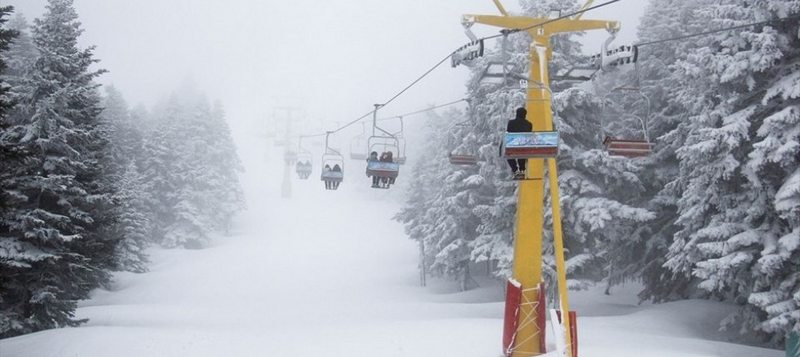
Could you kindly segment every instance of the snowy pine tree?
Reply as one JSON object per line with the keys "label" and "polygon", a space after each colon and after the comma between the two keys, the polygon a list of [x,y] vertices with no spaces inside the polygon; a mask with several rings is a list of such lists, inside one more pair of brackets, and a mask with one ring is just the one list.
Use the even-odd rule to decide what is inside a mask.
{"label": "snowy pine tree", "polygon": [[11,208],[3,217],[0,234],[4,255],[1,261],[4,292],[1,309],[4,317],[0,335],[6,336],[59,326],[74,325],[82,322],[73,318],[76,300],[86,298],[90,290],[108,281],[107,269],[114,261],[107,255],[114,250],[116,242],[101,234],[108,217],[109,188],[104,186],[97,160],[102,154],[104,142],[98,124],[99,103],[93,80],[103,71],[90,71],[88,67],[95,62],[91,49],[79,49],[76,42],[82,30],[70,0],[49,0],[44,16],[34,22],[33,39],[39,55],[23,82],[33,90],[22,90],[21,113],[30,114],[17,119],[3,132],[3,145],[9,145],[26,155],[5,165],[2,182],[4,194],[10,198]]}
{"label": "snowy pine tree", "polygon": [[115,252],[116,269],[137,272],[146,272],[148,260],[145,250],[149,241],[148,237],[150,225],[150,220],[145,211],[146,207],[143,200],[144,186],[141,176],[134,164],[130,163],[121,174],[117,192],[113,199],[118,203],[116,210],[119,219],[114,226],[114,235],[120,238],[120,242]]}
{"label": "snowy pine tree", "polygon": [[148,209],[153,215],[153,239],[166,247],[182,247],[198,248],[205,245],[214,231],[229,231],[232,217],[244,208],[243,194],[237,176],[242,169],[220,104],[211,106],[203,96],[191,89],[184,88],[158,107],[152,115],[154,122],[153,128],[147,133],[143,148],[142,174],[147,185],[145,199]]}
{"label": "snowy pine tree", "polygon": [[[8,66],[7,70],[2,74],[3,78],[11,87],[9,93],[9,99],[13,102],[19,102],[30,96],[31,92],[34,88],[28,79],[35,63],[38,57],[38,51],[29,32],[29,24],[23,15],[17,14],[8,23],[10,29],[16,31],[18,35],[9,47],[8,51],[2,55]],[[20,105],[16,105],[9,114],[9,122],[14,123],[18,123],[27,120],[32,114],[24,111],[30,109],[30,106]]]}
{"label": "snowy pine tree", "polygon": [[141,164],[141,156],[143,139],[141,131],[133,121],[125,101],[120,92],[113,87],[106,87],[106,95],[103,103],[102,122],[108,133],[109,143],[107,154],[103,159],[104,176],[111,179],[107,184],[113,187],[114,193],[112,199],[115,204],[112,211],[116,218],[107,234],[121,242],[116,247],[114,269],[125,270],[136,272],[146,272],[147,257],[144,251],[148,244],[148,235],[150,228],[150,220],[145,211],[144,198],[144,186],[137,164]]}
{"label": "snowy pine tree", "polygon": [[[648,209],[656,213],[656,217],[646,228],[648,233],[646,249],[641,256],[646,265],[641,267],[644,289],[639,295],[642,299],[660,301],[687,296],[691,278],[675,274],[664,266],[668,249],[674,239],[674,235],[680,228],[677,224],[677,201],[681,194],[676,184],[679,177],[677,150],[684,145],[687,130],[683,124],[689,117],[691,101],[685,100],[691,97],[683,92],[685,78],[674,65],[679,60],[686,58],[688,52],[698,46],[693,40],[683,41],[672,41],[639,47],[641,57],[635,71],[622,78],[629,83],[638,82],[652,105],[648,128],[650,137],[655,143],[654,152],[641,173],[649,201]],[[682,36],[707,30],[706,20],[696,12],[699,7],[709,3],[713,0],[688,1],[684,0],[672,0],[664,2],[650,2],[641,21],[638,34],[641,42],[657,41]]]}
{"label": "snowy pine tree", "polygon": [[[659,80],[653,75],[656,85],[671,87],[673,99],[658,108],[665,119],[659,158],[663,163],[660,180],[669,182],[653,202],[663,207],[676,206],[674,219],[669,218],[668,208],[662,222],[674,224],[675,229],[661,229],[667,233],[674,231],[664,265],[670,270],[649,283],[648,289],[658,297],[688,297],[696,286],[708,296],[715,296],[742,304],[742,311],[723,322],[727,327],[737,322],[743,332],[756,328],[780,338],[791,328],[797,328],[797,301],[793,295],[797,288],[796,246],[792,244],[796,223],[792,221],[792,203],[786,204],[782,197],[792,197],[792,176],[797,166],[797,62],[798,52],[797,25],[778,21],[769,25],[752,27],[695,38],[668,47],[676,48],[680,56],[657,56],[663,67],[671,69]],[[676,2],[678,11],[669,15],[669,19],[685,21],[682,27],[699,32],[712,28],[720,28],[784,17],[798,11],[798,1],[764,1],[745,6],[735,1],[704,1],[700,2]],[[660,3],[651,6],[649,12],[664,14],[666,8]],[[669,114],[682,112],[684,121],[669,120]],[[650,32],[652,36],[670,37],[675,34]]]}

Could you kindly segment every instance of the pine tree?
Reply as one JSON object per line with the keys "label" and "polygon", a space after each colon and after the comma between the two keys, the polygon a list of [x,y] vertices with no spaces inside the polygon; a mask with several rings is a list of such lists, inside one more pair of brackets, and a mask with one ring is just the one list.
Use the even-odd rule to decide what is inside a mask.
{"label": "pine tree", "polygon": [[111,211],[115,218],[107,234],[120,242],[114,254],[114,269],[141,272],[146,271],[147,258],[144,251],[149,241],[147,235],[150,229],[150,220],[146,213],[143,198],[145,193],[141,175],[137,167],[141,162],[142,134],[132,119],[124,99],[119,91],[110,86],[106,88],[106,95],[103,103],[102,122],[108,133],[109,143],[108,149],[103,161],[104,175],[108,180],[107,185],[113,188],[112,200],[115,204]]}
{"label": "pine tree", "polygon": [[169,104],[164,104],[152,114],[156,121],[146,133],[142,151],[143,160],[141,166],[141,171],[145,184],[145,205],[152,218],[151,230],[148,234],[153,242],[161,243],[166,232],[166,228],[173,219],[173,208],[176,203],[176,196],[180,183],[178,177],[179,156],[177,150],[180,143],[174,133],[174,127],[179,119],[179,104],[173,99]]}
{"label": "pine tree", "polygon": [[[742,304],[742,310],[724,321],[725,326],[739,325],[743,333],[756,329],[770,333],[778,340],[789,330],[797,327],[797,300],[791,296],[797,288],[796,246],[792,244],[797,225],[786,212],[792,212],[792,188],[784,189],[786,183],[790,183],[798,162],[797,101],[797,59],[798,55],[797,26],[778,22],[768,25],[721,33],[697,39],[684,58],[675,61],[674,67],[685,83],[678,87],[677,96],[688,113],[688,120],[673,130],[685,138],[675,151],[679,162],[677,175],[666,188],[678,198],[676,224],[679,228],[670,247],[665,266],[674,274],[671,285],[687,289],[696,286],[707,294]],[[716,28],[778,18],[798,9],[798,1],[765,1],[744,8],[736,1],[718,1],[698,5],[694,10],[697,17]]]}
{"label": "pine tree", "polygon": [[98,161],[104,142],[98,130],[98,98],[92,81],[103,71],[90,71],[89,66],[94,63],[92,49],[79,49],[76,42],[82,30],[70,0],[49,0],[43,17],[34,21],[33,38],[39,55],[25,79],[26,85],[33,89],[24,93],[22,113],[30,113],[29,117],[23,117],[4,132],[4,142],[30,155],[11,163],[8,176],[3,177],[3,190],[11,199],[11,209],[3,217],[1,237],[6,255],[0,262],[0,275],[4,283],[4,295],[1,308],[4,317],[0,337],[60,326],[80,324],[73,316],[77,300],[87,297],[90,290],[108,281],[107,268],[112,261],[107,256],[117,243],[101,235],[103,225],[106,221],[105,209],[108,201],[107,188],[102,187]]}
{"label": "pine tree", "polygon": [[119,188],[114,198],[118,205],[116,212],[118,216],[118,220],[115,225],[114,235],[120,238],[120,242],[115,253],[116,269],[130,271],[139,273],[147,271],[148,258],[145,250],[149,241],[148,236],[150,225],[150,220],[146,214],[143,197],[144,193],[144,185],[135,165],[130,163],[120,177]]}
{"label": "pine tree", "polygon": [[181,247],[198,248],[204,246],[210,239],[212,233],[219,231],[228,232],[233,216],[244,208],[243,194],[238,179],[238,174],[242,169],[220,105],[211,106],[203,96],[190,88],[182,88],[154,112],[155,126],[148,134],[144,143],[142,172],[148,184],[146,198],[148,209],[153,212],[154,240],[166,247]]}
{"label": "pine tree", "polygon": [[207,137],[211,140],[208,144],[209,148],[205,162],[208,166],[209,181],[215,198],[212,205],[217,206],[211,212],[217,230],[221,230],[224,234],[229,234],[234,216],[245,208],[244,195],[237,175],[244,170],[239,158],[228,126],[225,120],[225,115],[221,102],[215,102],[209,117],[210,123]]}
{"label": "pine tree", "polygon": [[[33,89],[29,80],[31,72],[39,54],[37,49],[29,32],[29,25],[23,14],[17,14],[8,23],[10,29],[16,31],[18,35],[10,45],[8,51],[2,55],[8,66],[7,70],[2,74],[3,79],[11,86],[8,95],[11,102],[21,102],[25,98],[30,96]],[[10,111],[8,119],[9,123],[19,123],[27,120],[32,114],[24,111],[30,109],[30,106],[21,105],[17,105]]]}
{"label": "pine tree", "polygon": [[[4,79],[8,71],[8,59],[5,53],[9,52],[11,46],[20,35],[19,31],[12,27],[10,27],[6,24],[8,20],[6,16],[13,12],[13,7],[9,6],[0,7],[0,74]],[[0,118],[4,118],[13,104],[6,94],[9,90],[9,85],[4,81],[0,83]]]}
{"label": "pine tree", "polygon": [[[676,153],[684,144],[688,129],[684,124],[693,111],[694,96],[684,92],[686,77],[673,65],[678,61],[686,58],[688,53],[698,46],[697,42],[689,40],[664,42],[657,45],[640,47],[640,60],[632,77],[624,80],[639,82],[651,105],[651,113],[648,123],[649,135],[656,145],[650,161],[642,172],[642,180],[649,203],[648,208],[656,214],[656,218],[644,228],[647,233],[645,250],[641,255],[645,264],[641,267],[644,289],[639,295],[642,299],[661,301],[689,296],[692,278],[686,275],[675,274],[665,266],[668,249],[673,242],[675,233],[679,231],[677,205],[681,195],[682,177],[679,171],[680,162]],[[696,10],[714,0],[687,1],[683,0],[671,0],[664,2],[650,2],[639,25],[639,38],[641,42],[656,41],[704,31],[708,29],[706,19]]]}

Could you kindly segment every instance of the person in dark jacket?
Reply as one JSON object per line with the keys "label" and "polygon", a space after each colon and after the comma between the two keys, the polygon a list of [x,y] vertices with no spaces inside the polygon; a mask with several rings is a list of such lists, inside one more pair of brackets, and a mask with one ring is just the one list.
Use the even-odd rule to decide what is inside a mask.
{"label": "person in dark jacket", "polygon": [[[377,152],[373,151],[373,153],[372,151],[367,159],[368,164],[369,166],[369,162],[375,162],[379,161],[378,155]],[[371,176],[372,178],[372,187],[375,188],[379,187],[379,177],[377,176]],[[369,178],[369,171],[367,171],[367,175]]]}
{"label": "person in dark jacket", "polygon": [[324,180],[326,190],[330,190],[332,188],[332,184],[331,180],[324,176],[326,174],[331,171],[331,167],[330,166],[326,164],[323,169],[323,182]]}
{"label": "person in dark jacket", "polygon": [[[342,173],[341,167],[337,164],[335,164],[332,169],[332,172]],[[340,181],[336,180],[334,181],[332,181],[332,189],[337,190],[340,183]]]}
{"label": "person in dark jacket", "polygon": [[[533,124],[526,119],[527,113],[525,108],[520,107],[516,111],[516,117],[508,122],[507,127],[507,132],[533,132]],[[509,159],[508,163],[511,168],[513,174],[517,177],[523,176],[525,175],[527,159]]]}
{"label": "person in dark jacket", "polygon": [[[386,162],[390,163],[393,162],[393,153],[390,151],[389,151],[382,153],[382,154],[379,160],[381,162]],[[390,179],[386,177],[382,177],[380,181],[384,187],[389,187],[387,186],[391,183]]]}

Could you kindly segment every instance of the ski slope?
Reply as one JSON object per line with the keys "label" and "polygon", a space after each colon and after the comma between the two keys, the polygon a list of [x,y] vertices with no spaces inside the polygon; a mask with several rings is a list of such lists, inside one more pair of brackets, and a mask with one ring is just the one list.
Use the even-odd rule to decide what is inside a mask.
{"label": "ski slope", "polygon": [[[480,289],[464,293],[453,293],[453,283],[439,281],[424,289],[418,286],[416,245],[404,237],[402,226],[390,219],[399,207],[396,191],[370,190],[358,167],[357,176],[345,181],[338,192],[325,191],[316,176],[302,183],[293,178],[293,198],[280,199],[278,179],[262,181],[256,176],[247,177],[250,209],[232,236],[216,238],[214,246],[201,250],[152,250],[152,269],[148,274],[118,273],[112,291],[97,291],[91,300],[83,302],[76,315],[91,320],[81,327],[50,330],[0,341],[0,357],[203,356],[476,356],[500,356],[503,305],[501,285],[484,279]],[[632,289],[622,289],[610,297],[594,291],[573,294],[573,304],[579,312],[580,356],[646,357],[677,356],[779,357],[783,352],[722,342],[726,337],[715,332],[717,322],[731,307],[703,300],[660,305],[637,306]]]}

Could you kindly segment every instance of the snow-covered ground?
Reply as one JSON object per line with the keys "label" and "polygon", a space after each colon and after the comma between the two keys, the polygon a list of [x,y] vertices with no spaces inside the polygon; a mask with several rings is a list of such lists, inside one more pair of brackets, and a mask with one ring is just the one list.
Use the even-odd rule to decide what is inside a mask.
{"label": "snow-covered ground", "polygon": [[[279,199],[279,183],[248,178],[250,209],[232,237],[219,237],[211,248],[200,250],[152,250],[152,271],[146,274],[118,274],[113,291],[96,291],[92,300],[83,302],[76,315],[91,320],[80,328],[64,328],[0,340],[0,357],[74,356],[350,356],[500,356],[503,305],[500,284],[482,281],[482,288],[464,293],[453,293],[450,282],[435,282],[427,289],[418,286],[416,245],[404,237],[402,226],[390,219],[400,205],[386,197],[394,193],[353,186],[368,184],[357,166],[358,176],[344,182],[338,192],[325,191],[319,179],[293,183],[293,199]],[[730,307],[707,301],[691,301],[660,305],[637,306],[633,289],[621,288],[610,297],[595,291],[572,294],[573,305],[579,313],[580,356],[640,357],[677,356],[780,357],[782,352],[722,342],[726,337],[716,332],[716,322]]]}

